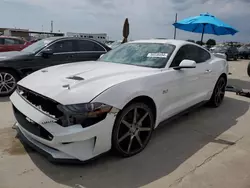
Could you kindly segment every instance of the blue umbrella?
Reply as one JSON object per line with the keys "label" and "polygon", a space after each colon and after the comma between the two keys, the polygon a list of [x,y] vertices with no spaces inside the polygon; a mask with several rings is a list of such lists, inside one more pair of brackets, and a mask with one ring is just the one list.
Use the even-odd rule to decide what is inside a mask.
{"label": "blue umbrella", "polygon": [[233,35],[238,32],[238,31],[231,26],[223,22],[214,16],[208,13],[204,13],[206,14],[200,14],[200,16],[191,17],[180,21],[173,24],[176,28],[187,31],[197,33],[202,33],[201,39],[201,43],[203,41],[203,37],[204,33],[208,34],[221,35],[226,35],[230,34]]}

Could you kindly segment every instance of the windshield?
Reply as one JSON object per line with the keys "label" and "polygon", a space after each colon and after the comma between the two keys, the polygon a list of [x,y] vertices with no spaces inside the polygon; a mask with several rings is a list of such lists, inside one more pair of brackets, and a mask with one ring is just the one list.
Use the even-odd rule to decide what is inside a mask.
{"label": "windshield", "polygon": [[22,52],[35,53],[37,52],[49,44],[52,40],[47,39],[43,39],[41,40],[36,42],[23,49]]}
{"label": "windshield", "polygon": [[126,64],[139,66],[157,68],[164,68],[168,60],[175,48],[175,46],[170,44],[156,43],[125,43],[103,55],[99,60],[100,61],[116,63],[122,64]]}

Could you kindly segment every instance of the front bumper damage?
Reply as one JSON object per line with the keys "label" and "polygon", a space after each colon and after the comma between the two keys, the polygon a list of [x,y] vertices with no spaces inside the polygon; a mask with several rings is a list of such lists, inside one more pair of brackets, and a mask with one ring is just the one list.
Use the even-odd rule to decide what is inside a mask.
{"label": "front bumper damage", "polygon": [[21,139],[26,143],[35,149],[47,156],[50,160],[55,161],[65,161],[69,160],[84,161],[91,159],[97,156],[110,150],[111,148],[111,143],[112,131],[116,115],[118,111],[117,109],[112,110],[107,115],[105,119],[89,127],[84,128],[80,125],[75,125],[67,127],[63,127],[56,123],[55,120],[30,104],[22,97],[16,92],[11,95],[10,99],[13,105],[13,109],[15,116],[17,120],[16,126],[19,133]]}

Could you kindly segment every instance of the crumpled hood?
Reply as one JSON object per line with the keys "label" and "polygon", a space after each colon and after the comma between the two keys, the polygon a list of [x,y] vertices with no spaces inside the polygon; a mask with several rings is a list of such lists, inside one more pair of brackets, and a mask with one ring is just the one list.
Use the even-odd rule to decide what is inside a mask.
{"label": "crumpled hood", "polygon": [[31,74],[20,81],[18,84],[44,96],[48,97],[57,101],[62,104],[74,104],[82,102],[88,102],[105,90],[112,86],[122,82],[149,75],[159,71],[159,69],[150,68],[135,66],[121,64],[111,63],[96,61],[91,61],[89,62],[83,62],[73,63],[56,66],[51,67],[43,69]]}

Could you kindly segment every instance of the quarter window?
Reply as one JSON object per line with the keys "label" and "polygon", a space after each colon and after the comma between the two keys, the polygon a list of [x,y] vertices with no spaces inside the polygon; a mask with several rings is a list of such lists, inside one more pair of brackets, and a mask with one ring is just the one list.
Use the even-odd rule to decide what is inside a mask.
{"label": "quarter window", "polygon": [[199,62],[196,63],[201,63],[206,61],[210,59],[211,57],[210,53],[205,50],[201,48],[200,47],[198,51],[199,51],[198,55],[199,53]]}
{"label": "quarter window", "polygon": [[103,48],[103,47],[96,43],[91,41],[85,40],[79,40],[78,43],[78,51],[102,51],[102,52],[106,50]]}

